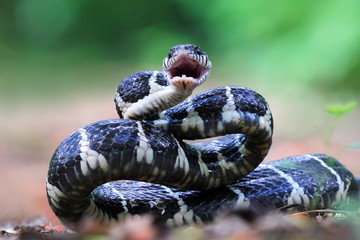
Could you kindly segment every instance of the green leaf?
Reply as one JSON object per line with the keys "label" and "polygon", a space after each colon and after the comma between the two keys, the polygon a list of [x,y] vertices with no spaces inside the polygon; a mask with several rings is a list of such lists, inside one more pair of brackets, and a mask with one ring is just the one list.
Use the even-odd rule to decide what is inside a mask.
{"label": "green leaf", "polygon": [[357,103],[353,101],[351,102],[350,102],[343,104],[340,103],[328,105],[326,109],[327,113],[331,115],[341,116],[347,114],[353,110],[357,105]]}
{"label": "green leaf", "polygon": [[357,143],[353,143],[346,145],[347,148],[356,149],[360,149],[360,142],[355,142]]}

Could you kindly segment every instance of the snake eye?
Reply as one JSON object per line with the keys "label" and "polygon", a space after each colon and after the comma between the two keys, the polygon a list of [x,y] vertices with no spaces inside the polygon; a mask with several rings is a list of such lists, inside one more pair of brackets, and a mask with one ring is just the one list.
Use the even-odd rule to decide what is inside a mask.
{"label": "snake eye", "polygon": [[168,58],[170,59],[172,57],[173,53],[173,51],[171,49],[168,54]]}
{"label": "snake eye", "polygon": [[194,49],[195,54],[200,55],[203,53],[200,49],[201,48],[197,47]]}

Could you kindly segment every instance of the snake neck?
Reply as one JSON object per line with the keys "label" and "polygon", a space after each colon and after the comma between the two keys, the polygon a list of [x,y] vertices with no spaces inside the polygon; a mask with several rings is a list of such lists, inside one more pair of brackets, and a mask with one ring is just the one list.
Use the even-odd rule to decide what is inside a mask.
{"label": "snake neck", "polygon": [[192,94],[192,89],[181,89],[173,85],[168,86],[164,87],[159,91],[154,92],[145,97],[137,102],[130,105],[123,114],[123,119],[129,119],[140,120],[155,114],[163,111],[174,106],[183,101]]}
{"label": "snake neck", "polygon": [[115,97],[116,108],[120,118],[137,120],[141,120],[163,111],[176,105],[186,99],[192,93],[193,88],[180,87],[175,84],[170,84],[169,76],[165,72],[151,71],[146,71],[133,74],[124,80],[118,87]]}

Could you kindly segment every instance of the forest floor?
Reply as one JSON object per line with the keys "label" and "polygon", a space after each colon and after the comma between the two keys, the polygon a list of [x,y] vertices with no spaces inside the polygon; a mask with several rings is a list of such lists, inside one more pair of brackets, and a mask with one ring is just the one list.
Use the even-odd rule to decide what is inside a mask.
{"label": "forest floor", "polygon": [[8,223],[0,227],[0,238],[7,239],[21,239],[25,240],[36,239],[62,239],[67,240],[80,239],[103,240],[108,239],[131,240],[143,240],[162,239],[166,240],[191,239],[237,239],[241,240],[282,239],[290,240],[294,239],[345,240],[352,240],[359,239],[360,235],[359,227],[360,225],[360,214],[352,212],[336,212],[328,210],[323,211],[305,212],[291,214],[273,213],[260,216],[247,210],[240,210],[235,212],[224,214],[213,222],[202,226],[187,226],[176,228],[169,228],[162,224],[157,223],[149,216],[133,219],[127,219],[123,222],[111,227],[106,228],[94,222],[88,221],[83,221],[76,233],[67,229],[61,225],[49,225],[48,219],[40,218],[31,220],[20,224]]}

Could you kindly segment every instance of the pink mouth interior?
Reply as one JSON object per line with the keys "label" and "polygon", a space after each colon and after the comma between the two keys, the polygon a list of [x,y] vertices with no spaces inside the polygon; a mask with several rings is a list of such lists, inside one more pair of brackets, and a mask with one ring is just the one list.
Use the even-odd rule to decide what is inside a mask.
{"label": "pink mouth interior", "polygon": [[195,79],[199,78],[204,74],[207,69],[203,67],[196,61],[192,59],[185,56],[183,56],[178,59],[169,70],[170,76],[171,78],[176,77],[181,77],[184,75],[187,77],[191,77]]}

